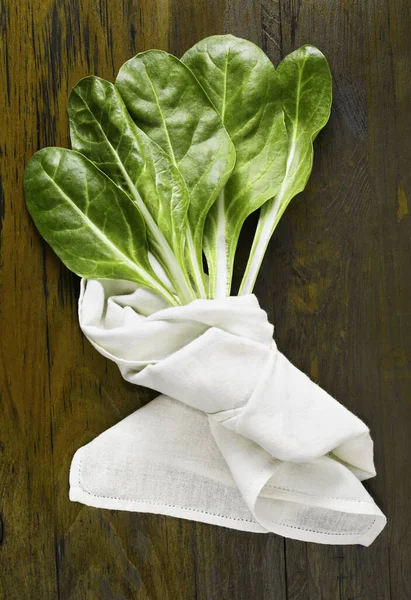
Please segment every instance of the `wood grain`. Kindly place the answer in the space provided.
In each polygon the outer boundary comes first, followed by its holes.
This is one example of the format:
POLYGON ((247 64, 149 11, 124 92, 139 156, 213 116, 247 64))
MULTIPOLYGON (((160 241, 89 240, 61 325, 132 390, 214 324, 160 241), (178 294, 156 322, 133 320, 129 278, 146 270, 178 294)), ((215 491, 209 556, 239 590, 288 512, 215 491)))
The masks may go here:
MULTIPOLYGON (((92 600, 146 599, 155 600, 408 600, 411 596, 411 476, 411 275, 411 92, 410 5, 408 0, 202 0, 0 0, 0 188, 1 192, 0 327, 0 599, 5 600, 92 600), (164 517, 90 509, 68 501, 68 470, 73 451, 153 397, 151 393, 124 383, 114 365, 106 361, 81 337, 76 318, 77 281, 60 263, 38 236, 25 209, 22 188, 24 165, 35 150, 46 145, 68 146, 66 103, 71 86, 81 77, 92 73, 112 80, 121 64, 138 51, 157 46, 180 55, 195 41, 209 34, 225 32, 247 37, 263 47, 275 63, 302 43, 315 43, 328 57, 335 80, 332 120, 317 141, 314 168, 310 183, 285 214, 265 259, 256 292, 275 324, 278 346, 299 366, 370 425, 376 445, 377 478, 366 485, 390 520, 386 529, 370 548, 322 546, 245 533, 164 517)), ((242 267, 255 219, 251 218, 241 240, 237 276, 242 267)))

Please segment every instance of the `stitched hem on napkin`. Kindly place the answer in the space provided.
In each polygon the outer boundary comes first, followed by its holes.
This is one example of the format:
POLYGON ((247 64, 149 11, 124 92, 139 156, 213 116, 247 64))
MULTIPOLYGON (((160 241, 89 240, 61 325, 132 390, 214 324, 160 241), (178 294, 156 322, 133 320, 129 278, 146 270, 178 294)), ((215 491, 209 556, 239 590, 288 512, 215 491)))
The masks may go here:
MULTIPOLYGON (((81 479, 82 455, 83 447, 74 454, 70 470, 70 491, 69 496, 71 501, 97 508, 156 514, 161 514, 173 517, 187 519, 247 532, 262 533, 269 533, 270 531, 253 519, 236 518, 197 509, 193 507, 159 503, 142 499, 127 499, 95 494, 85 489, 81 479)), ((303 541, 337 545, 360 544, 368 547, 384 527, 386 522, 385 517, 381 514, 374 517, 369 528, 363 534, 353 533, 322 532, 303 528, 272 520, 270 524, 271 532, 289 538, 303 541)))
POLYGON ((82 447, 75 454, 73 458, 70 470, 70 488, 69 497, 71 501, 80 503, 97 508, 156 514, 161 514, 178 518, 197 521, 242 531, 258 533, 267 533, 269 532, 254 520, 241 519, 199 510, 188 506, 182 506, 146 501, 142 499, 134 500, 98 495, 84 489, 81 483, 81 459, 82 447))

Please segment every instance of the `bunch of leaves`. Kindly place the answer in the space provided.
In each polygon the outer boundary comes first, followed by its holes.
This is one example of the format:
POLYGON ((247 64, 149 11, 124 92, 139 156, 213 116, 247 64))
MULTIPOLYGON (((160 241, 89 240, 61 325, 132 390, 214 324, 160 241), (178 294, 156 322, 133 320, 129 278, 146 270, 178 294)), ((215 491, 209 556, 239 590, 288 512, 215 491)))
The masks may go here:
POLYGON ((230 294, 234 259, 241 229, 247 217, 255 211, 260 210, 255 236, 239 294, 251 293, 269 241, 291 198, 304 189, 312 168, 314 139, 329 118, 332 89, 329 67, 323 54, 313 46, 306 45, 287 56, 276 69, 263 51, 251 42, 228 35, 207 37, 187 51, 181 59, 158 49, 140 53, 123 65, 114 84, 94 76, 82 79, 72 90, 68 105, 72 150, 52 147, 40 150, 30 159, 25 172, 25 193, 28 208, 39 231, 68 268, 84 278, 131 280, 156 292, 171 305, 187 304, 196 298, 219 298, 230 294))

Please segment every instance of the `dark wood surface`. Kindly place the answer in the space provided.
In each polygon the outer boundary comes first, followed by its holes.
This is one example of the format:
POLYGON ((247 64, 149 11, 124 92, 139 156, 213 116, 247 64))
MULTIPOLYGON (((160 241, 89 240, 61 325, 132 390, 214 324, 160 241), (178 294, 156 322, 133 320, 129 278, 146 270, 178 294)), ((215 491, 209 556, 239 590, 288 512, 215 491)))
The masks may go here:
MULTIPOLYGON (((411 91, 410 0, 0 0, 0 32, 1 249, 0 346, 0 599, 5 600, 129 600, 410 600, 411 594, 411 91), (149 399, 151 393, 124 383, 118 372, 83 339, 75 317, 78 282, 59 262, 35 231, 23 203, 22 181, 25 164, 34 151, 46 145, 69 146, 66 107, 69 90, 80 77, 93 73, 112 80, 121 64, 139 50, 158 47, 180 55, 193 43, 208 34, 230 32, 250 39, 262 46, 274 62, 303 43, 315 43, 327 56, 334 76, 334 101, 331 122, 317 140, 314 171, 306 191, 296 199, 283 218, 265 260, 256 293, 275 324, 278 344, 289 358, 370 425, 376 446, 377 478, 365 484, 388 517, 388 526, 371 547, 328 547, 291 541, 272 535, 249 534, 166 517, 91 509, 68 501, 68 469, 74 451, 149 399)), ((252 218, 241 243, 245 248, 251 239, 252 218)))

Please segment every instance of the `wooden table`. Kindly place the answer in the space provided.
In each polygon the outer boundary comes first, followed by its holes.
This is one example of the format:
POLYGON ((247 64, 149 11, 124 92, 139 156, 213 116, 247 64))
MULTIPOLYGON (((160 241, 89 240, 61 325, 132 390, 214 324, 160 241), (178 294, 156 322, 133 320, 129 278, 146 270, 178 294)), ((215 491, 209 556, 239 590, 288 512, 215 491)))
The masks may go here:
MULTIPOLYGON (((123 599, 178 600, 409 600, 411 596, 411 218, 411 29, 409 0, 35 0, 2 0, 0 7, 0 46, 1 224, 0 569, 1 600, 118 600, 123 599), (334 105, 330 123, 318 139, 313 174, 306 191, 295 200, 283 218, 265 260, 256 293, 276 327, 276 341, 291 360, 370 425, 376 446, 377 478, 365 484, 388 517, 388 526, 371 547, 328 547, 291 541, 272 535, 249 534, 167 517, 91 509, 68 501, 68 469, 75 450, 151 398, 151 393, 124 383, 116 367, 100 356, 80 334, 76 314, 78 279, 68 273, 38 235, 25 209, 22 187, 24 167, 31 154, 44 145, 69 145, 66 109, 68 93, 78 79, 90 73, 112 80, 121 64, 138 51, 155 47, 180 55, 200 37, 229 31, 260 44, 276 64, 286 54, 307 41, 317 45, 327 56, 334 76, 334 105)), ((245 247, 251 239, 251 223, 241 241, 245 247)))

